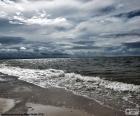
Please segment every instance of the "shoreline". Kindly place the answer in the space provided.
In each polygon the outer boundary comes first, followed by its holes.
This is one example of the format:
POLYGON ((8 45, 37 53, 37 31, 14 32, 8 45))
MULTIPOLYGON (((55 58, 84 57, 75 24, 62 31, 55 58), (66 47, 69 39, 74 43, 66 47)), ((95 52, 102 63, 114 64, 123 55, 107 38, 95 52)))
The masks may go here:
MULTIPOLYGON (((123 112, 112 109, 111 109, 100 104, 93 100, 86 98, 85 97, 76 95, 71 92, 64 89, 58 88, 47 88, 45 89, 37 86, 30 83, 25 82, 14 78, 12 76, 13 80, 2 82, 0 82, 0 98, 11 99, 15 100, 16 101, 15 106, 10 109, 6 112, 4 113, 19 113, 23 114, 28 112, 29 110, 29 109, 26 105, 30 103, 32 104, 36 104, 37 107, 39 105, 41 105, 43 108, 47 106, 46 111, 49 105, 51 108, 53 113, 57 107, 60 111, 61 112, 67 112, 65 113, 70 115, 67 116, 74 116, 76 113, 77 115, 76 116, 81 116, 81 112, 83 115, 85 111, 85 115, 83 116, 125 116, 123 112), (70 110, 72 110, 73 113, 68 113, 69 111, 70 110), (68 108, 69 110, 66 110, 68 108)), ((36 105, 30 106, 32 107, 35 106, 36 105)))

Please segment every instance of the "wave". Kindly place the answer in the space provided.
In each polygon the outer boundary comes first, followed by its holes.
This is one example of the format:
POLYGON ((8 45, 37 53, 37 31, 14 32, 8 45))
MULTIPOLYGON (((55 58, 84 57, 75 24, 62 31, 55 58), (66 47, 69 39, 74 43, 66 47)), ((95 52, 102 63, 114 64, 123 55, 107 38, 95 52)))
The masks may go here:
POLYGON ((106 105, 110 107, 114 107, 119 108, 117 109, 123 110, 129 106, 135 107, 138 105, 140 90, 140 85, 128 84, 120 82, 104 80, 99 77, 95 77, 85 76, 79 74, 73 73, 68 73, 62 70, 50 69, 41 70, 39 69, 27 69, 18 67, 14 67, 2 65, 0 67, 0 72, 4 74, 6 74, 10 76, 14 76, 21 80, 28 82, 41 87, 43 88, 54 87, 64 88, 68 90, 69 90, 78 95, 84 96, 95 100, 102 105, 106 105))
MULTIPOLYGON (((23 80, 28 82, 33 83, 46 89, 47 85, 54 86, 60 86, 64 85, 64 86, 71 83, 73 85, 75 80, 75 85, 77 82, 77 84, 81 82, 82 83, 90 83, 86 86, 89 88, 96 87, 102 87, 114 90, 115 91, 132 91, 139 92, 140 90, 140 86, 138 85, 122 83, 123 82, 110 81, 102 79, 98 77, 83 76, 79 74, 73 73, 66 73, 66 72, 62 70, 50 69, 45 70, 33 69, 26 69, 18 67, 14 67, 2 66, 4 67, 0 67, 0 72, 6 74, 13 76, 19 77, 20 80, 23 80), (65 85, 63 84, 67 84, 65 85)), ((77 87, 81 87, 80 83, 77 87)))

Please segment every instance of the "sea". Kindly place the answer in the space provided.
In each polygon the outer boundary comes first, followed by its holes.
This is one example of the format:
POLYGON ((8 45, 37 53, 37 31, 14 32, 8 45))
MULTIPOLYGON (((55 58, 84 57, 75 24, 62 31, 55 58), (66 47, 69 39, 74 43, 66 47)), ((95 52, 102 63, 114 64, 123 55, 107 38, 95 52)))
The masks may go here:
POLYGON ((8 80, 10 78, 3 78, 3 75, 8 75, 19 79, 35 85, 39 86, 43 88, 52 88, 50 87, 62 88, 72 92, 77 95, 85 97, 89 99, 93 99, 100 104, 113 109, 119 109, 120 111, 124 111, 128 108, 140 108, 140 57, 133 56, 135 57, 106 57, 84 58, 56 58, 34 59, 22 59, 4 60, 0 60, 0 81, 3 82, 8 80))

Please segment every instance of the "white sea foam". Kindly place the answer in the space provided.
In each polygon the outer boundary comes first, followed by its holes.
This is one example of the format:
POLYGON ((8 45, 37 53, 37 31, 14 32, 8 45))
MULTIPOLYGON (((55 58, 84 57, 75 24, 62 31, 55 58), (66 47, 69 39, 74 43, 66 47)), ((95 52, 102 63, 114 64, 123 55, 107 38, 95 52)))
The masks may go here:
POLYGON ((71 73, 64 73, 66 72, 62 70, 48 69, 44 70, 34 69, 26 69, 18 67, 2 66, 0 68, 0 72, 6 74, 13 76, 19 77, 20 80, 23 80, 27 82, 32 83, 39 86, 44 87, 44 88, 48 86, 48 85, 52 86, 67 87, 67 88, 72 87, 76 89, 81 88, 83 87, 83 83, 85 87, 89 89, 96 87, 103 87, 109 89, 111 89, 115 91, 132 91, 139 92, 140 90, 140 86, 138 85, 128 84, 120 82, 112 81, 105 80, 98 77, 95 77, 83 76, 79 74, 71 73))
MULTIPOLYGON (((19 79, 35 85, 39 86, 43 88, 54 87, 64 88, 70 91, 71 91, 75 94, 90 98, 95 100, 102 105, 106 105, 105 106, 114 108, 115 107, 119 108, 120 110, 124 109, 123 110, 129 106, 139 106, 138 101, 139 101, 140 85, 136 85, 123 83, 122 82, 110 81, 102 79, 99 77, 82 76, 82 75, 74 73, 67 73, 64 71, 63 70, 49 69, 42 70, 38 69, 28 69, 17 67, 13 67, 4 65, 0 65, 0 72, 8 75, 15 76, 19 79), (116 103, 112 106, 110 106, 111 104, 109 103, 113 103, 115 102, 116 103), (134 94, 136 96, 133 96, 133 92, 134 94), (119 107, 118 105, 119 103, 119 107)), ((9 79, 10 76, 8 76, 9 79)))

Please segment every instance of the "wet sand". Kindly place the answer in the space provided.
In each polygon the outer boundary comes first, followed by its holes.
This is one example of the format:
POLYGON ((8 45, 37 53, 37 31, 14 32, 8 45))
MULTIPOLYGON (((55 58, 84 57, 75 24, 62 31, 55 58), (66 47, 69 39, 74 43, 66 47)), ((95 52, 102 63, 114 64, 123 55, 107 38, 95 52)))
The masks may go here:
POLYGON ((0 98, 0 113, 3 113, 8 111, 14 107, 16 103, 15 104, 15 100, 11 99, 0 98))
POLYGON ((77 110, 71 108, 59 107, 47 105, 43 105, 30 103, 27 103, 26 105, 28 108, 27 114, 34 114, 36 113, 41 114, 45 116, 91 116, 91 115, 83 111, 77 110))
MULTIPOLYGON (((6 75, 2 77, 3 79, 8 78, 10 78, 10 80, 4 81, 0 81, 0 105, 0 109, 2 113, 9 114, 15 114, 36 113, 41 113, 46 114, 43 116, 125 116, 123 112, 117 111, 119 110, 109 108, 102 105, 101 105, 95 101, 81 96, 75 95, 71 92, 58 88, 49 88, 45 89, 19 80, 14 77, 10 77, 6 75), (11 106, 7 108, 6 104, 8 103, 8 104, 13 104, 8 106, 11 106)), ((40 116, 39 114, 37 115, 40 116)))

